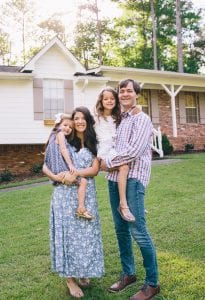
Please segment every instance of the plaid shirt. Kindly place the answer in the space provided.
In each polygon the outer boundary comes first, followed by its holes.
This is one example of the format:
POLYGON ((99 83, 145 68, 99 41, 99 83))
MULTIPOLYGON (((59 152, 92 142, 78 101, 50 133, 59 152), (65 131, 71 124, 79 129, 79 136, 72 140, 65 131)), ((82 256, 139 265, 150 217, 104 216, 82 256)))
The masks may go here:
MULTIPOLYGON (((129 169, 128 178, 134 178, 138 180, 146 187, 149 182, 150 175, 151 171, 151 139, 153 126, 149 117, 149 116, 142 112, 132 115, 132 108, 127 112, 122 113, 122 119, 120 124, 117 129, 116 136, 116 149, 117 155, 113 158, 104 160, 109 168, 116 167, 125 164, 129 164, 129 169)), ((117 182, 118 171, 108 172, 107 179, 109 180, 117 182)))

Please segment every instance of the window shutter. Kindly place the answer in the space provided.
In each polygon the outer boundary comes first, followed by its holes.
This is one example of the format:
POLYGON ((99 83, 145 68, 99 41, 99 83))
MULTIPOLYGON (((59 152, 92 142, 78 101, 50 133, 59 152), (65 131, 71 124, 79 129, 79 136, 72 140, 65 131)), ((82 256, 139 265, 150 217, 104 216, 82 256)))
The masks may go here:
POLYGON ((43 120, 43 80, 37 78, 33 80, 33 98, 34 116, 34 120, 43 120))
POLYGON ((159 124, 159 112, 158 95, 158 91, 156 90, 151 90, 151 109, 152 117, 151 115, 152 123, 155 124, 159 124))
POLYGON ((205 93, 199 93, 199 108, 200 118, 200 122, 201 124, 205 124, 205 93))
POLYGON ((65 113, 70 114, 71 114, 74 108, 74 104, 73 87, 73 81, 71 80, 65 80, 64 83, 64 88, 65 104, 65 113))
POLYGON ((180 92, 179 95, 179 110, 180 124, 186 124, 186 116, 185 101, 184 92, 180 92))

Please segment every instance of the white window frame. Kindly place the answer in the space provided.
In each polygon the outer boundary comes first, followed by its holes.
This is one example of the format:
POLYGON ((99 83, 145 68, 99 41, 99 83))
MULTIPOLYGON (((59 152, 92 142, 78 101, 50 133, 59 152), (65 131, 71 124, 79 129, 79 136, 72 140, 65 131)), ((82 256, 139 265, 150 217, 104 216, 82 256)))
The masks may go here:
POLYGON ((48 122, 54 120, 57 113, 63 113, 64 111, 65 104, 64 87, 64 81, 60 79, 44 79, 43 82, 43 102, 44 120, 48 120, 48 122))

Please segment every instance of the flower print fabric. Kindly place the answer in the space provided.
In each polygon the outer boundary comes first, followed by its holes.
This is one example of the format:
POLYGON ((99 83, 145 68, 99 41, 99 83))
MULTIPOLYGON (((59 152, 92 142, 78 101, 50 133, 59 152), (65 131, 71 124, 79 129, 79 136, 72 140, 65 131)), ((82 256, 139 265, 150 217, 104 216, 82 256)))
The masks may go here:
MULTIPOLYGON (((94 220, 89 221, 82 218, 77 218, 75 214, 78 204, 78 194, 77 192, 78 186, 74 185, 71 186, 59 185, 55 187, 53 193, 51 201, 50 218, 50 243, 51 251, 52 269, 63 277, 84 277, 88 278, 95 277, 101 277, 104 273, 104 267, 102 243, 100 223, 96 198, 96 190, 94 178, 87 178, 87 188, 85 202, 85 206, 91 214, 95 216, 94 220)), ((79 152, 75 152, 73 147, 70 147, 72 157, 78 164, 78 168, 84 168, 92 166, 93 156, 87 148, 82 148, 79 152)))

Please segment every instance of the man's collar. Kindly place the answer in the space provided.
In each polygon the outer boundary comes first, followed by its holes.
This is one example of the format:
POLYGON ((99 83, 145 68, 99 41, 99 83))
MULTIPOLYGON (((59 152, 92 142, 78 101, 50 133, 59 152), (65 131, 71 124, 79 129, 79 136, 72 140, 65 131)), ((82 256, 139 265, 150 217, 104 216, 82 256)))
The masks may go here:
POLYGON ((128 115, 132 115, 132 110, 137 106, 132 106, 128 111, 124 112, 122 112, 121 116, 122 118, 126 118, 128 115))

